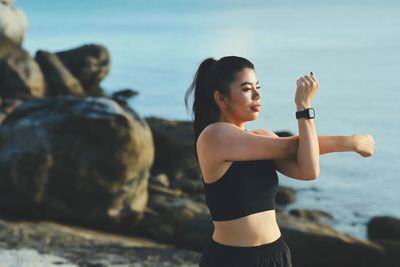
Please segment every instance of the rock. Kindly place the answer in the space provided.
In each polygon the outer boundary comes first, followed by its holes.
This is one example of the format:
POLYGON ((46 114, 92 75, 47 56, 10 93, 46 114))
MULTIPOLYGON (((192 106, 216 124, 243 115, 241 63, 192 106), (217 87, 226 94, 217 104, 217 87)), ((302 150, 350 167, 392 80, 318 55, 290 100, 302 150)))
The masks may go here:
POLYGON ((400 241, 400 219, 394 217, 388 216, 377 216, 372 218, 371 218, 367 225, 368 237, 369 239, 373 240, 378 239, 382 239, 395 240, 400 241))
POLYGON ((119 91, 113 93, 111 97, 114 100, 118 103, 123 107, 129 107, 128 100, 132 97, 136 96, 138 93, 138 92, 131 89, 127 89, 119 91))
POLYGON ((297 217, 306 219, 307 220, 315 222, 320 222, 322 223, 327 222, 333 219, 333 216, 327 212, 318 210, 295 209, 294 209, 293 209, 289 211, 290 214, 297 217))
POLYGON ((7 5, 11 6, 14 2, 16 0, 1 0, 0 3, 1 5, 1 3, 7 5))
POLYGON ((2 123, 8 115, 12 113, 22 102, 21 100, 17 99, 2 99, 0 96, 0 126, 2 123))
POLYGON ((56 55, 45 51, 39 50, 36 54, 35 58, 39 65, 45 77, 47 90, 46 91, 46 96, 67 95, 84 96, 85 92, 80 83, 63 64, 56 55))
POLYGON ((154 150, 150 128, 144 120, 133 116, 134 111, 125 111, 113 100, 106 98, 60 96, 52 98, 26 100, 5 119, 0 129, 0 210, 14 215, 51 219, 107 229, 121 229, 129 231, 143 215, 148 199, 148 184, 149 170, 154 160, 154 150))
POLYGON ((162 173, 159 173, 159 174, 151 176, 150 177, 150 183, 153 184, 167 188, 170 187, 170 182, 168 176, 162 173))
POLYGON ((40 68, 34 59, 30 56, 28 52, 22 49, 14 49, 6 58, 0 58, 0 97, 19 98, 30 98, 34 97, 38 98, 45 96, 45 80, 40 68))
POLYGON ((197 202, 184 196, 179 198, 162 194, 151 193, 149 196, 149 202, 143 219, 139 227, 135 228, 135 233, 144 233, 146 236, 162 242, 168 242, 182 246, 186 248, 193 248, 199 251, 206 243, 211 235, 213 227, 212 221, 207 206, 203 203, 197 202), (191 237, 202 237, 199 239, 194 239, 191 237))
POLYGON ((196 180, 197 179, 192 179, 184 178, 175 181, 173 186, 180 189, 185 192, 189 194, 189 195, 193 195, 199 193, 203 193, 204 191, 204 186, 202 181, 200 178, 196 180))
POLYGON ((297 267, 318 266, 331 267, 335 266, 348 267, 360 266, 367 267, 378 266, 384 254, 384 248, 378 244, 365 240, 357 239, 337 231, 331 227, 324 224, 311 222, 305 219, 278 213, 277 218, 278 223, 287 243, 291 250, 293 264, 297 267))
POLYGON ((106 47, 96 44, 92 44, 88 45, 84 45, 74 49, 65 51, 57 52, 56 54, 73 75, 80 81, 85 90, 87 95, 96 96, 102 96, 105 94, 99 84, 105 77, 108 74, 110 66, 110 56, 106 47))
POLYGON ((278 190, 276 194, 275 200, 278 205, 287 205, 296 201, 296 192, 293 188, 285 186, 279 185, 278 190))
POLYGON ((0 3, 0 58, 4 58, 11 52, 15 49, 21 48, 28 25, 27 19, 24 13, 18 8, 12 7, 13 1, 11 0, 2 0, 0 3))
POLYGON ((179 190, 176 190, 170 189, 160 186, 153 184, 149 184, 149 192, 152 192, 162 194, 173 197, 178 197, 183 196, 183 192, 179 190))
POLYGON ((134 90, 128 88, 128 89, 121 90, 117 91, 112 94, 112 98, 119 98, 128 99, 137 95, 138 95, 138 92, 134 90))
POLYGON ((206 201, 204 193, 201 193, 193 195, 190 196, 192 200, 193 199, 195 201, 203 203, 206 203, 206 201))
POLYGON ((201 172, 194 153, 194 142, 192 122, 190 121, 184 121, 168 120, 152 116, 150 117, 145 117, 150 126, 153 134, 156 154, 154 163, 151 170, 151 174, 163 173, 167 174, 173 184, 175 180, 182 179, 201 179, 201 172))
POLYGON ((188 220, 183 222, 176 231, 175 240, 176 238, 176 243, 186 248, 191 249, 198 252, 202 252, 202 251, 210 240, 212 236, 214 231, 214 227, 213 222, 209 214, 200 214, 188 220))
POLYGON ((376 243, 384 247, 385 251, 385 253, 382 259, 380 266, 385 267, 398 266, 400 262, 400 241, 396 240, 382 239, 373 240, 376 242, 376 243))

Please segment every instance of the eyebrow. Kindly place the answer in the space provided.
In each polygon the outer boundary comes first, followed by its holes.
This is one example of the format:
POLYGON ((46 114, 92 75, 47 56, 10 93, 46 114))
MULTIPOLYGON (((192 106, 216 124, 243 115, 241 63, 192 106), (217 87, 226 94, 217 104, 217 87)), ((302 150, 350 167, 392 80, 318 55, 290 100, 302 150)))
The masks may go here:
MULTIPOLYGON (((240 84, 240 86, 247 85, 252 85, 252 83, 248 82, 242 82, 244 83, 240 84)), ((259 84, 259 81, 257 81, 256 85, 259 84)))

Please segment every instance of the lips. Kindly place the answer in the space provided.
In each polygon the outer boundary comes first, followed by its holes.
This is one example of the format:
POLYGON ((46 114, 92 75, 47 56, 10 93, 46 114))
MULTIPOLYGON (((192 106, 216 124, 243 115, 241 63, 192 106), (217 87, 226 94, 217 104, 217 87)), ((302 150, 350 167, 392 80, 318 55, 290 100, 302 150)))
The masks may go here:
POLYGON ((260 111, 260 105, 254 105, 256 106, 252 106, 251 109, 255 111, 260 111))

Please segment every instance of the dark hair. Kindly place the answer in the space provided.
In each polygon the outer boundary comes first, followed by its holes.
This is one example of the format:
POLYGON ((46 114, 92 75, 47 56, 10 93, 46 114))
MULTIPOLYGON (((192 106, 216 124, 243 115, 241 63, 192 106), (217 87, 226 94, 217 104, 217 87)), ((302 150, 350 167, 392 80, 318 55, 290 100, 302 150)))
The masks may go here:
POLYGON ((199 66, 195 74, 193 81, 189 87, 185 94, 185 101, 186 111, 188 108, 188 98, 194 89, 194 100, 192 109, 194 116, 193 120, 194 140, 194 147, 195 155, 197 159, 196 143, 199 136, 206 126, 219 120, 220 110, 214 99, 213 95, 215 91, 219 91, 224 96, 229 97, 231 83, 235 80, 237 73, 246 68, 254 69, 254 65, 248 60, 244 58, 236 56, 227 56, 216 60, 210 57, 204 60, 199 66))

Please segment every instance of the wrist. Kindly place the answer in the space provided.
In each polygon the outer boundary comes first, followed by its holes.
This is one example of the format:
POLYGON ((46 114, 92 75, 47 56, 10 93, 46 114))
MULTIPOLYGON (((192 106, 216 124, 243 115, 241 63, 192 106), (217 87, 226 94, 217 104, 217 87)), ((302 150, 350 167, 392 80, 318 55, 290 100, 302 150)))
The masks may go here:
POLYGON ((307 103, 299 103, 301 104, 296 104, 296 107, 297 111, 301 111, 306 109, 309 108, 310 108, 311 104, 307 103))
POLYGON ((355 135, 350 135, 352 136, 347 136, 345 137, 347 142, 346 143, 350 149, 350 151, 354 151, 353 152, 357 151, 357 139, 355 135))

